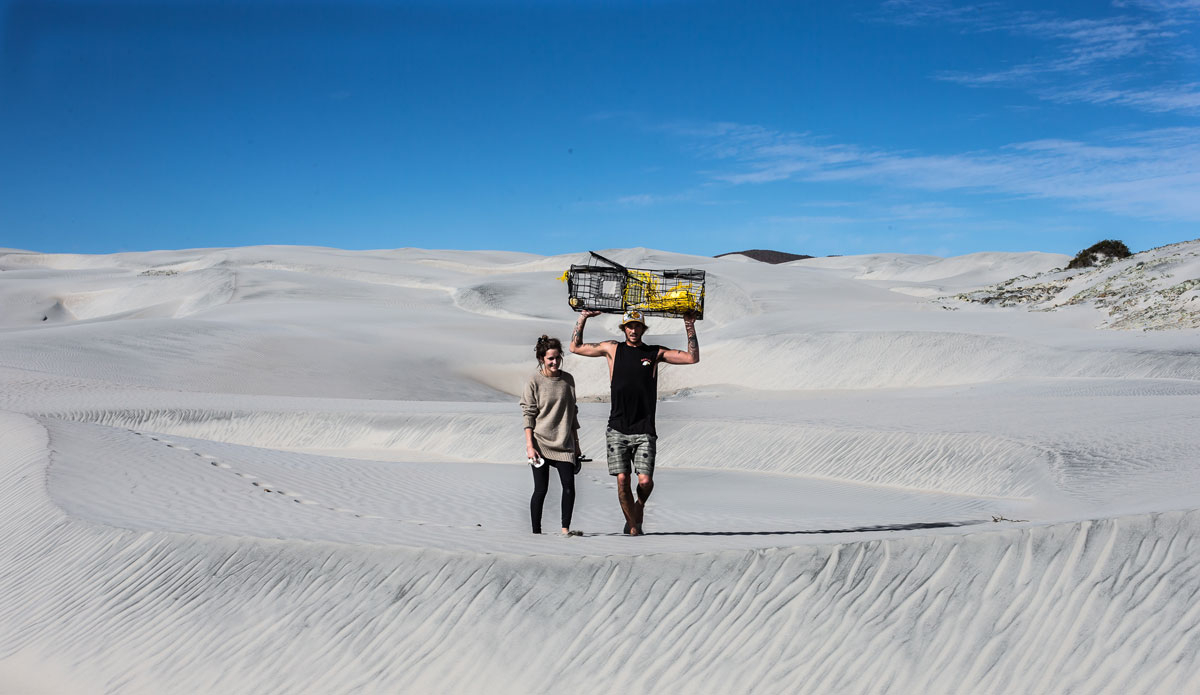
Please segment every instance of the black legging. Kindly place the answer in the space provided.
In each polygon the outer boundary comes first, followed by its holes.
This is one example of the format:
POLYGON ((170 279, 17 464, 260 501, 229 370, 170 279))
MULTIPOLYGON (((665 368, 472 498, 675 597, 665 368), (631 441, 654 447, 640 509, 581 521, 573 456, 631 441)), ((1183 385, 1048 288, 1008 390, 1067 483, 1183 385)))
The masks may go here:
POLYGON ((573 463, 546 459, 546 465, 539 467, 530 466, 533 474, 535 488, 530 502, 530 509, 533 533, 541 533, 541 520, 544 501, 549 487, 549 472, 551 467, 557 469, 562 486, 561 505, 561 520, 563 528, 570 528, 575 496, 574 475, 574 468, 573 463))

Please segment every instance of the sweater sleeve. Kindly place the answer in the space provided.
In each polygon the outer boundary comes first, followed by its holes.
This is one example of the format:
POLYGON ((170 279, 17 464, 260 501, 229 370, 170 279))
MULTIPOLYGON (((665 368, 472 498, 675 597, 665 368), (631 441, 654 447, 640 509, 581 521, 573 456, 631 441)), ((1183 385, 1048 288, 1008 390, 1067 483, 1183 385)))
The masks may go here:
POLYGON ((536 417, 539 409, 536 385, 535 380, 531 378, 525 387, 520 403, 523 412, 524 428, 531 429, 535 429, 536 425, 536 417))
POLYGON ((565 374, 569 384, 569 392, 571 396, 571 427, 574 431, 580 429, 580 425, 578 417, 579 408, 578 410, 576 391, 576 384, 573 375, 566 373, 565 374))

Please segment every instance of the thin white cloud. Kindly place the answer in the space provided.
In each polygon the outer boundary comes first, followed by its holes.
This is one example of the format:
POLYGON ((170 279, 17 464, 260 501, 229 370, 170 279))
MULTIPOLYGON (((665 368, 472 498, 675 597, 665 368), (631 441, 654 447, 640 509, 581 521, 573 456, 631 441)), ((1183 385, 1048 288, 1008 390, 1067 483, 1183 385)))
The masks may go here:
POLYGON ((620 197, 616 201, 617 205, 638 206, 647 206, 653 204, 659 198, 649 194, 637 194, 620 197))
POLYGON ((791 224, 807 226, 851 225, 855 225, 870 221, 875 221, 875 218, 869 218, 849 216, 809 215, 792 215, 790 216, 772 216, 765 219, 766 222, 774 224, 791 224))
POLYGON ((1117 7, 1140 7, 1148 10, 1171 14, 1178 13, 1200 13, 1200 0, 1114 0, 1113 5, 1117 7))
POLYGON ((1200 221, 1200 128, 1179 128, 1144 131, 1092 142, 1058 139, 1047 139, 1015 143, 999 149, 948 154, 930 154, 872 149, 846 144, 830 144, 802 134, 777 133, 755 126, 745 128, 723 123, 720 129, 690 129, 692 133, 717 133, 696 149, 735 164, 731 169, 709 172, 709 177, 728 184, 745 185, 784 181, 849 182, 936 192, 966 192, 1065 201, 1077 206, 1144 219, 1200 221), (741 137, 745 132, 754 132, 754 138, 741 137))
POLYGON ((970 26, 975 30, 982 31, 997 28, 1003 25, 1003 17, 1007 14, 1004 6, 998 2, 989 2, 956 5, 948 0, 886 0, 881 5, 881 17, 885 20, 897 24, 913 26, 935 23, 946 23, 970 26))
MULTIPOLYGON (((976 73, 948 71, 937 74, 940 79, 967 84, 984 85, 1014 83, 1039 75, 1065 74, 1084 72, 1096 66, 1124 59, 1146 55, 1156 50, 1165 50, 1164 43, 1179 36, 1180 31, 1173 22, 1140 20, 1122 17, 1099 20, 1086 19, 1038 18, 1023 15, 1004 27, 1008 32, 1055 42, 1053 57, 1028 62, 1004 70, 976 73)), ((996 30, 996 25, 989 25, 988 30, 996 30)))
POLYGON ((973 73, 958 71, 942 71, 934 74, 935 79, 971 87, 1005 86, 1018 83, 1024 78, 1035 76, 1046 72, 1046 68, 1030 64, 1024 64, 1000 71, 973 73))
POLYGON ((1145 19, 1139 20, 1123 16, 1098 20, 1092 19, 1081 19, 1069 20, 1060 18, 1032 21, 1020 25, 1018 29, 1031 35, 1051 39, 1057 39, 1063 42, 1062 48, 1071 57, 1062 68, 1069 69, 1096 62, 1109 61, 1145 53, 1161 40, 1176 37, 1180 34, 1172 22, 1145 19))
MULTIPOLYGON (((965 209, 937 202, 927 202, 907 203, 879 206, 861 202, 855 204, 857 215, 824 215, 820 214, 778 215, 765 218, 766 222, 774 224, 787 224, 807 226, 823 226, 906 223, 928 226, 937 223, 949 221, 960 221, 971 217, 971 213, 965 209)), ((806 208, 821 208, 823 203, 804 203, 806 208)))
POLYGON ((782 133, 755 125, 745 125, 725 122, 706 125, 688 124, 671 124, 662 129, 690 143, 689 148, 699 156, 712 159, 735 159, 751 161, 754 165, 747 170, 732 172, 706 172, 712 179, 730 184, 761 183, 790 179, 802 174, 811 174, 846 164, 857 164, 871 159, 872 153, 859 147, 840 144, 829 144, 808 133, 782 133))
POLYGON ((599 203, 603 206, 632 207, 647 207, 655 205, 688 201, 695 198, 695 192, 688 192, 666 195, 643 193, 633 194, 622 196, 608 203, 599 203))
POLYGON ((998 70, 942 71, 933 74, 935 79, 971 87, 1008 87, 1028 89, 1041 98, 1053 101, 1119 105, 1154 112, 1196 110, 1195 85, 1154 84, 1154 77, 1145 73, 1146 66, 1195 61, 1197 51, 1190 38, 1200 22, 1200 0, 1130 0, 1112 4, 1132 12, 1100 18, 1070 18, 1046 11, 1014 12, 994 3, 957 5, 941 0, 889 0, 882 5, 884 19, 902 25, 939 24, 963 33, 1001 32, 1045 42, 1044 56, 998 70), (1140 73, 1112 76, 1115 67, 1128 64, 1134 60, 1140 73))
POLYGON ((1054 91, 1043 95, 1048 100, 1069 103, 1120 104, 1151 112, 1193 112, 1200 113, 1200 83, 1170 84, 1140 89, 1116 87, 1104 82, 1095 82, 1070 89, 1054 91))

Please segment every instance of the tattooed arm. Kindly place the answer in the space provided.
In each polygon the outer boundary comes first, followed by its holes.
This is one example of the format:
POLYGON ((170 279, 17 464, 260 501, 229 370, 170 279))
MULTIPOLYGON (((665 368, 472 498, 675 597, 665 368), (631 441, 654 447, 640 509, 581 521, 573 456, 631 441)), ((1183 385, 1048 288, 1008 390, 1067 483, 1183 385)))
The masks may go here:
POLYGON ((594 357, 604 356, 611 357, 616 345, 615 341, 609 341, 601 343, 583 343, 583 332, 588 318, 599 315, 601 312, 588 310, 581 312, 578 320, 573 330, 569 346, 570 352, 583 356, 594 357))
POLYGON ((688 343, 687 351, 664 349, 660 352, 660 359, 670 364, 697 364, 700 360, 700 356, 697 336, 695 326, 695 317, 692 313, 684 316, 684 325, 688 343))

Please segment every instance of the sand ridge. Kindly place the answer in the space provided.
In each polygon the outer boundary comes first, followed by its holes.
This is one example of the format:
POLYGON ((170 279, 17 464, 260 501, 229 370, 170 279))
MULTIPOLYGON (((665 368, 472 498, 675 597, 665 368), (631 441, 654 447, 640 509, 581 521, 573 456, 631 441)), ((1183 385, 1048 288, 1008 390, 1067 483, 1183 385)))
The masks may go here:
MULTIPOLYGON (((799 261, 778 266, 641 249, 599 250, 627 266, 704 268, 711 279, 698 366, 663 370, 659 486, 647 510, 647 538, 624 538, 602 452, 606 387, 603 361, 567 358, 581 388, 584 449, 596 458, 577 479, 576 539, 527 533, 530 475, 522 454, 517 394, 532 368, 532 340, 544 332, 567 339, 573 319, 559 275, 586 254, 561 256, 410 249, 356 252, 317 248, 257 247, 85 256, 0 252, 0 596, 0 683, 71 692, 323 693, 608 691, 677 692, 1186 692, 1197 689, 1197 539, 1200 479, 1194 471, 1200 383, 1196 330, 1111 330, 1108 305, 1092 296, 1045 312, 950 297, 1064 265, 1053 254, 975 254, 954 259, 892 255, 799 261)), ((1189 265, 1145 263, 1138 275, 1176 288, 1189 265)), ((655 318, 647 341, 680 346, 680 322, 655 318)), ((615 337, 614 318, 590 321, 587 340, 615 337)), ((544 514, 554 520, 559 499, 552 490, 544 514)), ((1090 275, 1101 287, 1122 270, 1090 275)), ((1192 254, 1197 241, 1168 251, 1192 254)))

